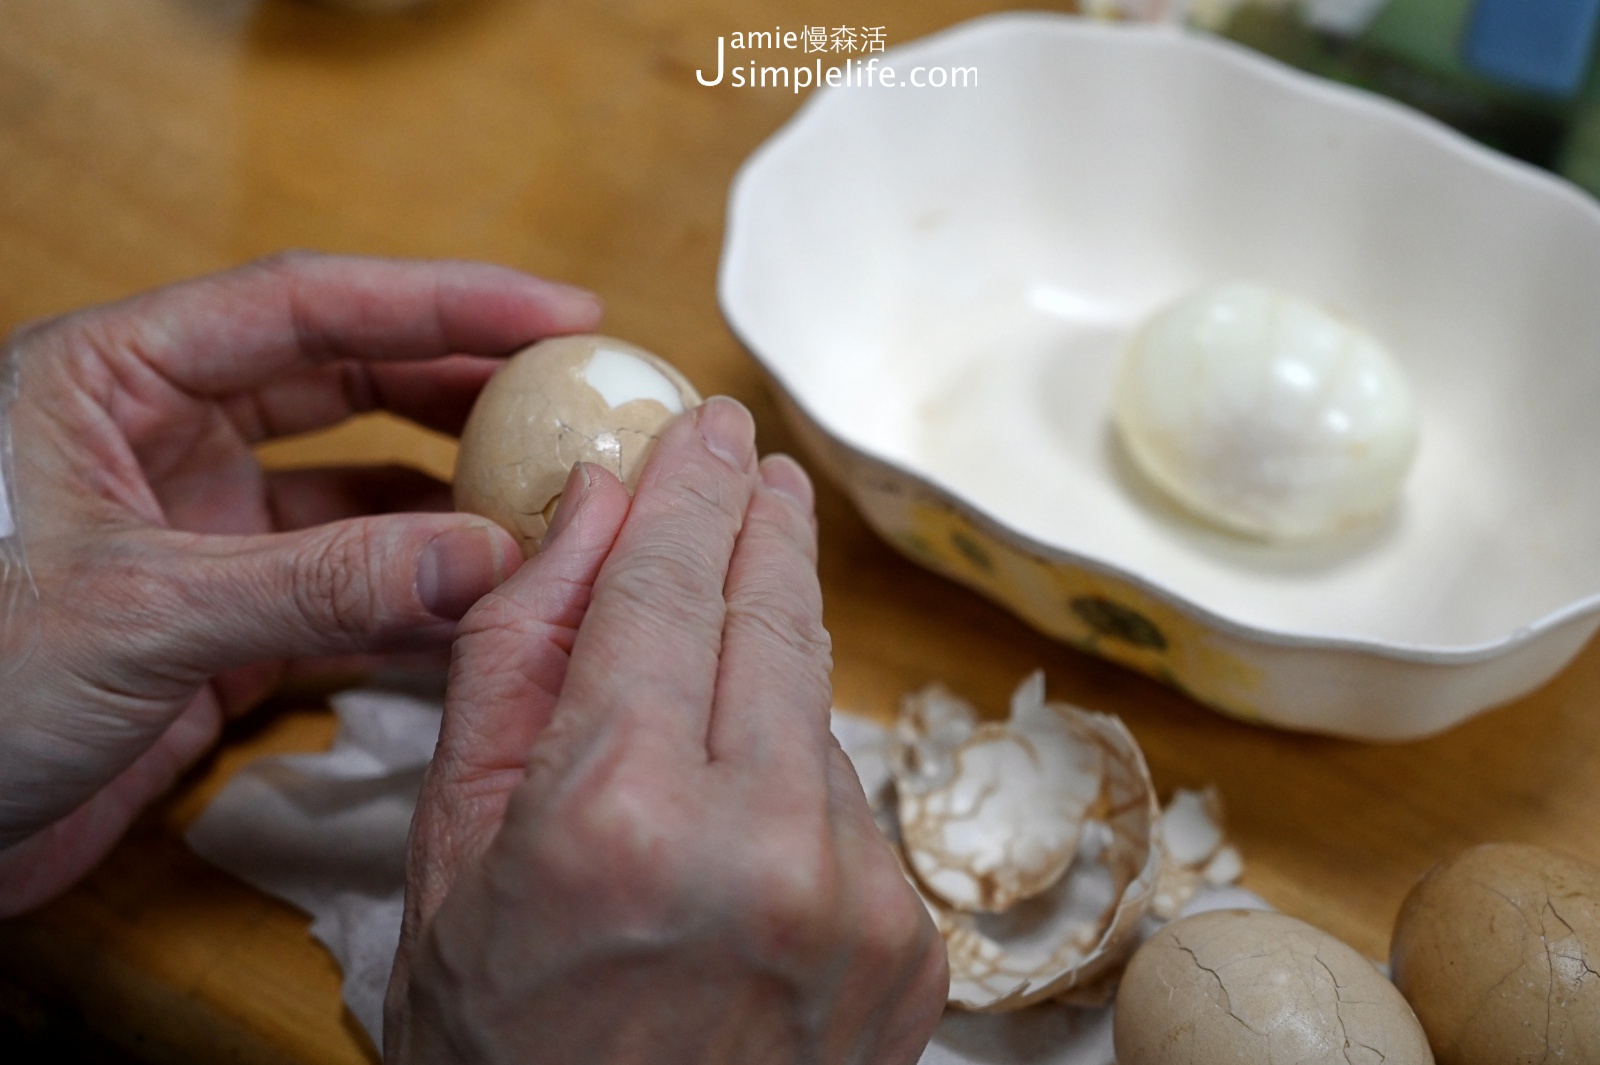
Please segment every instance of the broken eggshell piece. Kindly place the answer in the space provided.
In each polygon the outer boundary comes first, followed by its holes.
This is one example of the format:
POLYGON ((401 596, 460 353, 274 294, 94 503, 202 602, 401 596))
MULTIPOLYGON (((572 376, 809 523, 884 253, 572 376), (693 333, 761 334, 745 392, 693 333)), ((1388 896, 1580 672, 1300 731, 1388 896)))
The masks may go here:
POLYGON ((970 724, 971 717, 951 712, 946 694, 934 690, 909 699, 905 717, 912 725, 910 770, 897 774, 900 824, 908 858, 923 883, 940 898, 959 910, 1001 913, 1053 886, 1073 861, 1086 816, 1101 791, 1101 749, 1083 740, 1076 723, 1043 702, 1043 673, 1035 673, 1016 690, 1008 723, 970 724))
POLYGON ((892 774, 902 787, 919 792, 928 792, 947 784, 954 769, 953 754, 979 726, 979 716, 972 706, 940 684, 934 683, 917 692, 909 694, 902 699, 894 733, 896 743, 892 774))
POLYGON ((898 818, 907 866, 947 945, 951 974, 950 1003, 976 1011, 1006 1011, 1057 996, 1085 1004, 1105 1001, 1120 967, 1138 943, 1139 925, 1150 908, 1161 866, 1158 807, 1148 771, 1136 741, 1117 718, 1044 701, 1043 675, 1036 672, 1017 690, 1007 724, 979 724, 952 744, 964 714, 952 712, 947 691, 908 698, 899 723, 900 756, 891 760, 897 786, 898 818), (919 733, 918 721, 935 728, 919 733))
POLYGON ((515 535, 526 557, 537 553, 571 468, 581 461, 607 468, 631 490, 659 434, 673 418, 702 402, 692 384, 664 359, 625 341, 598 335, 579 335, 545 339, 514 355, 484 387, 463 430, 454 481, 455 508, 490 518, 515 535))
POLYGON ((1152 907, 1154 915, 1164 920, 1174 918, 1204 886, 1218 887, 1234 883, 1243 872, 1242 861, 1236 848, 1224 841, 1222 800, 1214 787, 1202 790, 1178 789, 1162 812, 1160 823, 1161 870, 1152 907))

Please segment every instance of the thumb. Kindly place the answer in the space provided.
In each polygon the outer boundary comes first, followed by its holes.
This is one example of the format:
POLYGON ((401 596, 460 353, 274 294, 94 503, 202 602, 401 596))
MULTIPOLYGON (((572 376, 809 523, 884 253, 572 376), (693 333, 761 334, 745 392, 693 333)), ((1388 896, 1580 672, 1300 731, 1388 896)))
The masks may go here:
POLYGON ((475 516, 451 514, 402 514, 349 519, 294 532, 244 537, 188 537, 187 548, 166 553, 174 572, 169 575, 185 609, 172 627, 173 652, 206 676, 261 660, 405 649, 450 640, 457 620, 520 565, 521 554, 514 537, 493 523, 475 516))

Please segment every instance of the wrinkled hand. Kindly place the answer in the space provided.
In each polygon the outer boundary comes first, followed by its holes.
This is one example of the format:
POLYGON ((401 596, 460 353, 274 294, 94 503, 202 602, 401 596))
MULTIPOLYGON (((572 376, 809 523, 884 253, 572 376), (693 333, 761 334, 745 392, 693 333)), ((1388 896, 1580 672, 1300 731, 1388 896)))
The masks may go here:
POLYGON ((457 644, 441 737, 413 822, 405 925, 388 996, 385 1039, 389 1062, 562 1063, 907 1063, 916 1061, 945 1003, 947 976, 943 944, 874 824, 854 771, 829 733, 830 657, 821 615, 810 485, 796 463, 778 456, 756 465, 750 416, 732 400, 716 399, 670 426, 650 460, 633 501, 609 473, 579 466, 568 483, 544 551, 466 615, 457 644))
POLYGON ((543 335, 594 328, 600 313, 593 296, 504 269, 468 263, 412 263, 292 254, 30 327, 11 338, 21 386, 12 413, 21 529, 40 593, 38 644, 0 695, 0 913, 17 912, 57 894, 101 858, 141 808, 211 745, 225 716, 257 702, 298 659, 446 647, 462 614, 520 561, 511 536, 481 519, 443 512, 358 517, 375 509, 448 510, 448 489, 416 473, 336 470, 264 474, 252 457, 251 444, 336 423, 352 413, 381 407, 445 432, 457 431, 497 358, 543 335))

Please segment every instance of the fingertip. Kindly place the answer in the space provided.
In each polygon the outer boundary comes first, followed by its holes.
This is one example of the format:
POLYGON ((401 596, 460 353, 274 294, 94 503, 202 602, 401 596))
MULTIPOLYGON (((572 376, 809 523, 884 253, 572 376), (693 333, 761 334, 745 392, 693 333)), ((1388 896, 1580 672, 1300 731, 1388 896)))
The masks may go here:
POLYGON ((495 575, 494 580, 496 586, 513 576, 520 568, 525 560, 519 544, 514 535, 496 523, 485 523, 485 529, 491 539, 495 575))
POLYGON ((766 456, 760 462, 760 475, 764 485, 788 499, 809 515, 813 510, 815 503, 815 492, 811 479, 802 466, 790 456, 780 453, 766 456))
POLYGON ((548 295, 552 309, 559 312, 555 325, 564 331, 589 332, 597 328, 604 315, 604 303, 599 295, 587 289, 562 282, 545 279, 536 279, 548 295))
POLYGON ((572 467, 559 495, 559 501, 540 544, 540 552, 553 547, 562 534, 571 524, 580 509, 592 483, 594 468, 589 463, 579 462, 572 467))
POLYGON ((428 540, 419 554, 416 571, 416 587, 418 598, 429 613, 446 620, 459 620, 480 599, 508 578, 521 565, 521 552, 512 536, 496 524, 480 519, 466 519, 456 527, 440 533, 428 540))
POLYGON ((528 332, 518 346, 533 342, 545 336, 592 332, 598 328, 604 313, 603 301, 596 293, 578 286, 530 274, 507 267, 489 267, 499 273, 504 309, 510 319, 520 322, 528 332))
POLYGON ((538 550, 524 561, 515 581, 508 580, 498 594, 517 603, 539 598, 539 586, 553 579, 591 585, 602 561, 608 555, 632 503, 623 483, 598 464, 579 463, 570 472, 551 523, 538 550))
POLYGON ((580 462, 573 466, 559 496, 559 502, 540 545, 540 555, 557 547, 558 541, 587 539, 582 533, 572 537, 563 536, 583 514, 593 509, 597 500, 603 503, 602 509, 614 516, 618 525, 628 509, 629 497, 627 490, 616 476, 599 464, 580 462))
POLYGON ((712 396, 694 410, 692 415, 706 448, 734 469, 743 472, 749 470, 755 459, 755 426, 753 416, 742 403, 728 396, 712 396))
POLYGON ((762 513, 791 540, 800 546, 805 557, 814 564, 818 549, 819 523, 815 507, 815 490, 811 478, 799 463, 788 455, 774 454, 763 457, 758 468, 761 484, 761 494, 774 502, 777 506, 763 509, 762 513))

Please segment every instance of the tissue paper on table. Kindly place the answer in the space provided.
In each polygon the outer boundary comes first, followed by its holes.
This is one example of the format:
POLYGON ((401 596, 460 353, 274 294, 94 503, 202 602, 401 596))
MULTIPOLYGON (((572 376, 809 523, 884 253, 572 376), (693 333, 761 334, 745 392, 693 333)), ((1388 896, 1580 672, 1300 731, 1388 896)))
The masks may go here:
POLYGON ((339 723, 337 737, 328 753, 266 757, 243 768, 192 825, 185 839, 197 854, 267 893, 289 902, 312 915, 311 934, 329 949, 343 970, 343 997, 349 1009, 380 1048, 384 996, 400 933, 407 835, 422 776, 435 748, 441 717, 439 703, 392 692, 357 690, 339 694, 332 699, 339 723))
MULTIPOLYGON (((332 699, 340 728, 328 753, 269 757, 248 765, 235 776, 187 832, 187 843, 202 857, 264 891, 293 904, 312 915, 311 934, 328 948, 342 967, 344 1002, 378 1047, 382 1046, 383 1000, 400 932, 407 834, 422 776, 434 749, 441 718, 439 702, 387 691, 355 690, 332 699)), ((1046 1004, 1007 1014, 946 1013, 920 1065, 1112 1065, 1111 1011, 1046 1004)), ((843 748, 855 758, 864 747, 879 742, 886 731, 868 719, 835 711, 833 726, 843 748)), ((1213 888, 1196 895, 1183 912, 1236 906, 1266 908, 1257 896, 1236 888, 1213 888)))

